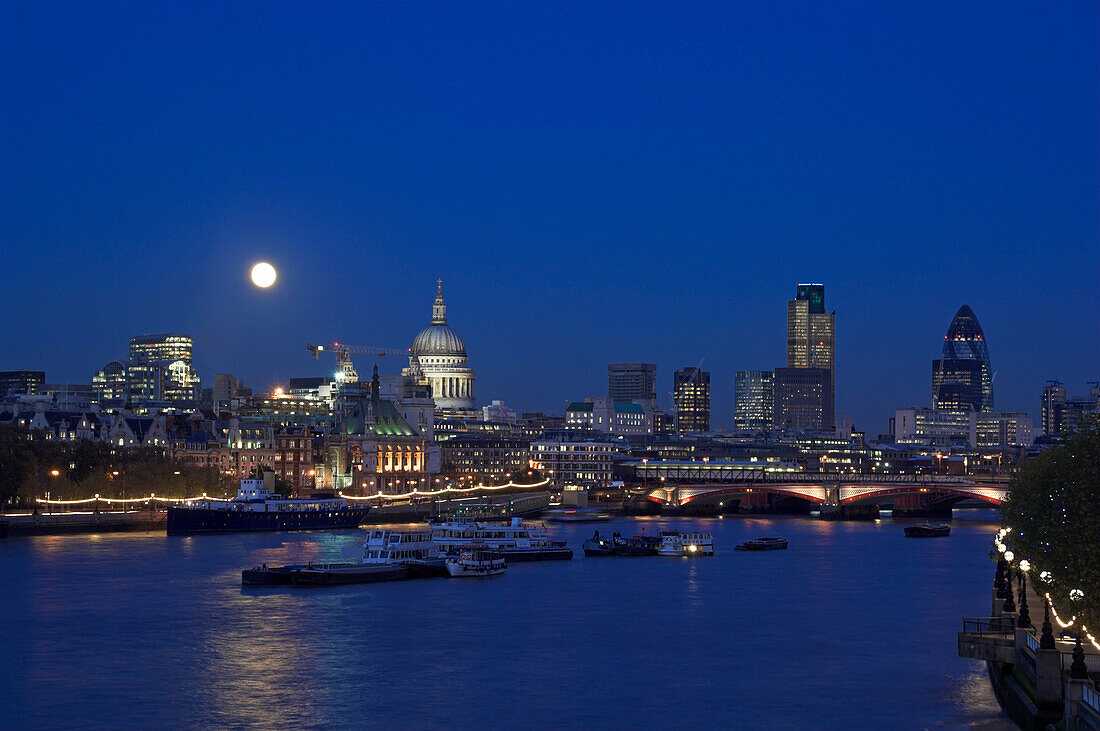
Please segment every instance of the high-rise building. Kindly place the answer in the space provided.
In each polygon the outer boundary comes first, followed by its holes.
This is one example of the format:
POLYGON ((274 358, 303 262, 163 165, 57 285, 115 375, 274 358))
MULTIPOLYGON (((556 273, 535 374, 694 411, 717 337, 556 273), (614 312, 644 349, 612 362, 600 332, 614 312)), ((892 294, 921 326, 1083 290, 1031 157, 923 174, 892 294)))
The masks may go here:
POLYGON ((963 305, 956 313, 946 333, 941 359, 932 360, 932 404, 934 409, 954 411, 975 411, 981 413, 992 413, 994 404, 990 358, 983 331, 974 313, 968 305, 963 305))
POLYGON ((735 397, 734 420, 737 429, 766 431, 773 428, 774 406, 774 371, 755 370, 753 371, 739 371, 735 373, 735 397))
POLYGON ((1041 426, 1043 435, 1049 436, 1060 434, 1060 427, 1062 408, 1066 401, 1066 387, 1058 381, 1050 381, 1043 389, 1041 400, 1041 426))
POLYGON ((710 428, 710 373, 701 370, 697 367, 675 370, 673 396, 679 432, 708 432, 710 428))
POLYGON ((12 394, 35 394, 45 381, 45 371, 16 370, 14 371, 0 371, 0 397, 12 394))
POLYGON ((608 395, 613 401, 650 400, 656 402, 656 364, 648 363, 632 362, 634 363, 612 363, 608 365, 608 395))
POLYGON ((834 429, 834 406, 832 400, 832 371, 824 368, 777 368, 774 377, 774 409, 773 422, 774 428, 785 430, 805 428, 834 429))
MULTIPOLYGON (((824 284, 797 284, 795 299, 787 302, 787 368, 800 368, 823 369, 828 371, 828 396, 820 402, 830 410, 815 420, 831 426, 834 422, 835 384, 835 313, 827 313, 825 307, 825 293, 824 284)), ((774 425, 781 427, 778 421, 774 425)))
POLYGON ((788 330, 787 345, 787 368, 804 368, 808 367, 834 369, 835 361, 835 313, 826 313, 824 302, 824 284, 798 284, 796 291, 796 299, 787 302, 787 326, 788 330))
POLYGON ((158 400, 181 402, 199 401, 201 392, 200 380, 192 365, 193 339, 189 336, 176 333, 136 335, 129 340, 130 360, 127 366, 130 388, 130 398, 135 401, 158 400))
POLYGON ((182 361, 188 365, 192 364, 192 355, 193 341, 191 337, 182 334, 167 333, 163 334, 149 334, 132 337, 129 342, 131 360, 140 361, 166 361, 170 363, 176 361, 182 361))

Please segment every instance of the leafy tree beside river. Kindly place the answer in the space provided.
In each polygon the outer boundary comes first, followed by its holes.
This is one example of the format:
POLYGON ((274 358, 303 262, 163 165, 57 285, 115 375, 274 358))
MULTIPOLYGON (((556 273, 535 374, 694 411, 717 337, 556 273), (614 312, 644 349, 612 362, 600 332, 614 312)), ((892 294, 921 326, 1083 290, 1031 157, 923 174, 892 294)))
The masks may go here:
POLYGON ((220 474, 216 469, 191 466, 166 454, 163 450, 144 448, 122 448, 88 440, 66 443, 47 440, 43 433, 30 432, 11 425, 0 425, 0 509, 34 507, 36 498, 49 494, 52 499, 84 499, 98 495, 114 498, 136 498, 154 493, 166 497, 191 497, 205 493, 219 496, 236 490, 236 481, 220 474))
POLYGON ((1010 485, 1010 495, 1002 510, 1003 526, 1012 529, 1005 541, 1013 552, 1015 561, 1026 559, 1033 565, 1029 577, 1040 591, 1048 591, 1060 612, 1076 614, 1096 637, 1100 626, 1100 419, 1092 418, 1079 427, 1065 442, 1024 463, 1010 485), (1044 581, 1043 572, 1049 572, 1049 581, 1044 581))

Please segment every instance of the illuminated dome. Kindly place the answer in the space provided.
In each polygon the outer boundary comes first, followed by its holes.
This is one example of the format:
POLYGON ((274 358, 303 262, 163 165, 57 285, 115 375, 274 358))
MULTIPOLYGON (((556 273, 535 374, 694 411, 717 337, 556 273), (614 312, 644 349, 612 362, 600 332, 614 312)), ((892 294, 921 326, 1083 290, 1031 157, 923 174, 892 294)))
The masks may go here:
POLYGON ((433 318, 433 323, 421 331, 414 340, 413 349, 414 354, 418 356, 466 356, 466 350, 463 340, 447 324, 436 324, 433 318))
POLYGON ((474 385, 475 373, 468 365, 466 348, 463 339, 447 325, 446 307, 442 292, 441 279, 438 284, 437 293, 433 307, 431 323, 416 336, 412 348, 412 357, 415 361, 415 369, 410 364, 409 374, 416 370, 420 376, 426 379, 437 408, 443 410, 454 410, 473 409, 475 404, 474 385))

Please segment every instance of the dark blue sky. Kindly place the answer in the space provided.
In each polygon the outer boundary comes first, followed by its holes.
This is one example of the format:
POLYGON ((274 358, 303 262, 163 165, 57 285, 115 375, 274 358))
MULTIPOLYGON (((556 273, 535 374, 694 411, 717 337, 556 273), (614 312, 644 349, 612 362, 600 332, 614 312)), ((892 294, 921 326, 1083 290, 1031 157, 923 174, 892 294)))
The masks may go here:
POLYGON ((89 382, 95 368, 124 355, 130 334, 176 330, 194 335, 199 373, 232 372, 256 388, 332 369, 309 358, 306 340, 405 346, 428 321, 436 276, 444 277, 451 323, 467 342, 480 402, 499 397, 518 409, 559 412, 566 400, 605 393, 607 361, 655 360, 664 401, 675 369, 700 362, 712 373, 714 424, 732 423, 733 371, 785 364, 785 305, 800 280, 826 283, 828 308, 837 312, 837 411, 874 435, 885 430, 893 408, 929 403, 930 363, 959 304, 971 304, 990 343, 998 409, 1036 411, 1043 381, 1059 377, 1075 395, 1100 374, 1100 54, 1100 3, 728 3, 722 4, 24 3, 0 3, 0 369, 44 368, 50 381, 89 382), (258 258, 273 261, 282 277, 270 292, 247 285, 247 269, 258 258))

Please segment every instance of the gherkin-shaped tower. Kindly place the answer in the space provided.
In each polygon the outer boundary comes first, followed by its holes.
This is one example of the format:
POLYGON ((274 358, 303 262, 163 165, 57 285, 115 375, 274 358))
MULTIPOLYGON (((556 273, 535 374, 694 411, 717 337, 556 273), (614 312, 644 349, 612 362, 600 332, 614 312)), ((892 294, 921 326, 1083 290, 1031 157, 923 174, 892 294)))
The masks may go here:
POLYGON ((952 411, 973 411, 990 414, 994 408, 991 365, 986 339, 976 316, 968 305, 962 305, 956 313, 946 333, 941 358, 932 361, 932 400, 934 409, 952 411))

